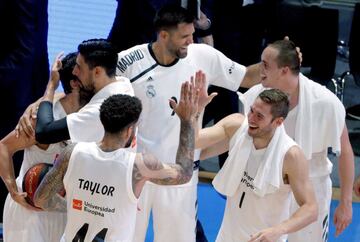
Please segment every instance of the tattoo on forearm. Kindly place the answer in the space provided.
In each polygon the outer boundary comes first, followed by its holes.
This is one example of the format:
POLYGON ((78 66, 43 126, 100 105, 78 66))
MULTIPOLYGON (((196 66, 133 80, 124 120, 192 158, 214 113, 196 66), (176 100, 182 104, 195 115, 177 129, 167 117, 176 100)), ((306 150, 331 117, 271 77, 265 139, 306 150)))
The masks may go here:
POLYGON ((181 123, 180 136, 180 140, 177 154, 176 159, 176 163, 180 165, 182 169, 181 173, 180 171, 178 178, 180 182, 181 181, 187 180, 192 177, 193 167, 195 142, 194 141, 194 130, 193 123, 191 122, 186 122, 182 121, 181 123))
POLYGON ((35 200, 46 210, 52 210, 54 209, 63 211, 63 205, 66 210, 66 203, 64 205, 64 201, 59 200, 57 193, 64 187, 63 182, 63 178, 66 172, 68 165, 69 159, 75 144, 69 144, 60 155, 57 160, 52 169, 46 175, 42 181, 35 194, 35 200))
POLYGON ((60 195, 56 194, 50 198, 44 205, 43 208, 48 211, 65 212, 67 211, 67 206, 66 199, 61 197, 60 195))
MULTIPOLYGON (((164 185, 170 185, 183 184, 187 182, 191 179, 193 170, 194 150, 194 130, 192 122, 181 122, 180 137, 179 145, 176 158, 176 164, 166 164, 168 167, 167 172, 162 171, 161 175, 163 176, 156 179, 151 179, 151 181, 157 184, 164 185)), ((147 168, 154 171, 160 170, 164 169, 163 164, 154 157, 151 163, 146 163, 147 168)))

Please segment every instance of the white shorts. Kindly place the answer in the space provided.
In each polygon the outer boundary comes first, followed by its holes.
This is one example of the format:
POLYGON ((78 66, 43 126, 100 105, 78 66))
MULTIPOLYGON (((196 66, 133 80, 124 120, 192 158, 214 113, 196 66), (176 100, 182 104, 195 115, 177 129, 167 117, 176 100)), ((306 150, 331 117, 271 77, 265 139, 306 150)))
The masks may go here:
POLYGON ((5 202, 3 216, 3 234, 4 242, 59 242, 64 231, 66 222, 66 213, 54 212, 40 212, 29 210, 17 203, 8 195, 5 202))
POLYGON ((163 242, 167 241, 176 242, 194 242, 196 235, 195 231, 196 227, 196 210, 197 194, 198 172, 196 169, 191 180, 187 185, 173 186, 163 186, 147 183, 144 186, 139 199, 135 233, 133 242, 144 242, 147 230, 150 213, 152 210, 153 220, 154 242, 163 242))
MULTIPOLYGON (((317 221, 311 224, 299 231, 294 233, 289 234, 288 238, 288 242, 302 242, 306 241, 317 242, 324 242, 328 241, 329 225, 330 210, 330 206, 332 194, 332 183, 329 175, 321 177, 309 178, 313 185, 316 198, 318 205, 318 210, 319 212, 317 221)), ((291 207, 291 214, 295 212, 298 206, 293 196, 291 207)))

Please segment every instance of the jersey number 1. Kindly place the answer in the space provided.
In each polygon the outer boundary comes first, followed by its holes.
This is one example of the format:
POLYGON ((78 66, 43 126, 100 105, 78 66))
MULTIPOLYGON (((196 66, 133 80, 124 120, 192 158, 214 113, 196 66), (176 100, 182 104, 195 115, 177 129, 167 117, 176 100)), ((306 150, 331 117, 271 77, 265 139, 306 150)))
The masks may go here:
POLYGON ((239 204, 239 208, 243 207, 242 206, 243 201, 245 196, 245 192, 243 192, 241 196, 239 204))
MULTIPOLYGON (((73 242, 84 242, 89 225, 88 223, 85 223, 78 231, 76 235, 74 237, 72 241, 73 242)), ((103 242, 105 238, 108 228, 103 228, 95 237, 92 241, 95 242, 103 242)))

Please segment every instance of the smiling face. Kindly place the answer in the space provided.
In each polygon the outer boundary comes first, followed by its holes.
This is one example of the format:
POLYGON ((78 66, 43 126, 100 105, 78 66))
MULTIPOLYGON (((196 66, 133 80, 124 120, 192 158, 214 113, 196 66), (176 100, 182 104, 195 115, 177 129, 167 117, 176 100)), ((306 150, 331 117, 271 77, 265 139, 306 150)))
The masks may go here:
POLYGON ((261 82, 264 87, 275 88, 279 88, 279 81, 280 83, 284 74, 284 67, 279 67, 277 63, 277 59, 279 52, 278 50, 270 46, 266 48, 265 48, 261 56, 260 73, 261 82))
POLYGON ((180 23, 182 24, 178 24, 177 28, 167 31, 167 36, 165 39, 166 48, 169 54, 173 56, 175 58, 185 58, 187 55, 188 47, 193 41, 194 25, 191 23, 180 23))
POLYGON ((72 73, 76 76, 80 84, 80 91, 86 94, 85 96, 91 95, 95 92, 94 79, 94 69, 93 67, 92 71, 86 63, 83 56, 80 54, 78 54, 76 59, 76 63, 72 73))
POLYGON ((272 114, 271 113, 271 105, 264 102, 259 98, 257 98, 254 103, 251 107, 248 114, 248 124, 249 122, 248 134, 253 138, 262 138, 271 137, 273 133, 278 125, 276 121, 279 118, 275 119, 274 119, 272 114))

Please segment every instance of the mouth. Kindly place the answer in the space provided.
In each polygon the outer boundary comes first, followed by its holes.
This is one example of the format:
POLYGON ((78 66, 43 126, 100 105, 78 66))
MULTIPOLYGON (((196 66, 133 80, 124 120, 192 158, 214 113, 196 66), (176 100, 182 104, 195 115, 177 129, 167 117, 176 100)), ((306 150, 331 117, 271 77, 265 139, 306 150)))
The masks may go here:
POLYGON ((254 131, 254 130, 258 129, 258 126, 249 124, 249 129, 250 131, 254 131))

